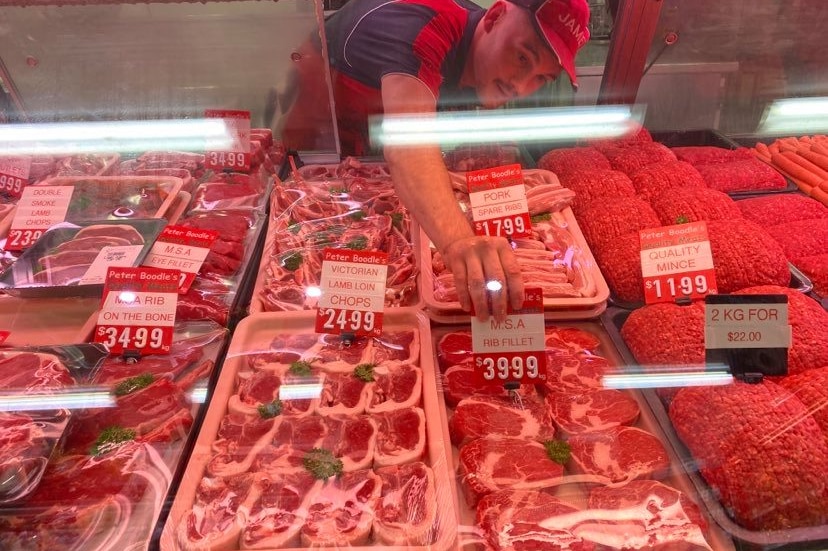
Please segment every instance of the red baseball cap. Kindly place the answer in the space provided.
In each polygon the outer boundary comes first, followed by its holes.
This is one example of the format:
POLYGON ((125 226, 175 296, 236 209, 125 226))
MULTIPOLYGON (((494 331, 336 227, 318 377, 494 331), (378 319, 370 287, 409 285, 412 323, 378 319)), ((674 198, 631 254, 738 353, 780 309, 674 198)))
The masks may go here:
POLYGON ((567 73, 573 86, 577 86, 575 64, 575 57, 579 49, 586 44, 590 36, 588 26, 590 14, 587 0, 508 0, 512 3, 530 10, 533 14, 537 29, 556 55, 562 67, 567 73))

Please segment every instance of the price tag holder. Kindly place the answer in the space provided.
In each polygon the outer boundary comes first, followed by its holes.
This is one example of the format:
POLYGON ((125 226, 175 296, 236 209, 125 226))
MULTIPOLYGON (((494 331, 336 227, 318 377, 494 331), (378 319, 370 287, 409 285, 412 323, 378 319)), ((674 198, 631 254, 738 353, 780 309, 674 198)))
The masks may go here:
POLYGON ((514 164, 489 169, 467 172, 466 176, 474 224, 474 230, 477 235, 496 236, 511 238, 517 238, 531 236, 531 225, 521 165, 514 164))
POLYGON ((792 329, 788 322, 788 296, 781 295, 708 295, 705 300, 705 339, 706 363, 727 364, 734 376, 755 373, 772 376, 787 376, 787 359, 792 337, 792 329))
POLYGON ((93 341, 106 345, 110 353, 119 354, 125 351, 138 351, 141 355, 166 354, 170 352, 174 329, 179 275, 179 271, 142 267, 133 268, 111 267, 107 273, 102 302, 93 341))
POLYGON ((219 235, 217 231, 188 228, 184 226, 167 226, 159 235, 142 264, 144 266, 165 269, 175 269, 180 271, 178 294, 184 294, 188 291, 215 241, 219 235))
POLYGON ((74 186, 30 186, 23 189, 7 238, 5 249, 9 251, 22 251, 34 244, 41 235, 53 225, 64 222, 74 190, 74 186))
POLYGON ((471 321, 473 358, 476 384, 480 386, 501 385, 510 383, 537 384, 546 380, 546 357, 542 290, 538 288, 526 288, 523 307, 516 311, 509 307, 507 311, 507 318, 502 322, 496 322, 493 317, 482 323, 473 316, 471 321))
POLYGON ((27 156, 0 157, 0 194, 13 199, 19 199, 28 182, 31 164, 31 157, 27 156))
POLYGON ((337 249, 324 249, 320 284, 320 290, 315 327, 316 332, 334 334, 352 334, 358 336, 379 336, 382 332, 383 314, 385 299, 388 254, 383 252, 337 249))
POLYGON ((706 222, 700 221, 684 224, 641 230, 640 235, 641 251, 640 255, 644 288, 644 297, 647 304, 662 302, 672 302, 678 299, 699 299, 717 292, 715 274, 706 222))
POLYGON ((250 112, 243 110, 205 110, 205 119, 219 119, 223 121, 226 129, 224 140, 229 137, 231 143, 219 145, 208 139, 205 161, 206 168, 220 171, 249 172, 251 167, 250 138, 250 112))

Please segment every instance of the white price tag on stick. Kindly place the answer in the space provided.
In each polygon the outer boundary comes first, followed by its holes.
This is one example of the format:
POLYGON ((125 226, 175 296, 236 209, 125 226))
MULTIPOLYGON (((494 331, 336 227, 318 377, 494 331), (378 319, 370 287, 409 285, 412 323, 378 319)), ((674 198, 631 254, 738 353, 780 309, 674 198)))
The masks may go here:
POLYGON ((74 186, 31 186, 24 189, 16 210, 7 239, 6 250, 13 251, 20 251, 28 248, 35 243, 40 236, 52 226, 65 221, 74 190, 74 186))

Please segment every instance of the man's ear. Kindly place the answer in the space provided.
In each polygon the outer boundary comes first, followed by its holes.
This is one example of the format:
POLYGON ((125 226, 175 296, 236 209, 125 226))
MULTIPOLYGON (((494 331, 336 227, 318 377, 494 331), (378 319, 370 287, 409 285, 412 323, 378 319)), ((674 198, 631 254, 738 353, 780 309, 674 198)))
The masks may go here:
POLYGON ((496 21, 497 21, 506 13, 507 7, 504 0, 497 0, 485 13, 483 22, 485 31, 490 32, 496 21))

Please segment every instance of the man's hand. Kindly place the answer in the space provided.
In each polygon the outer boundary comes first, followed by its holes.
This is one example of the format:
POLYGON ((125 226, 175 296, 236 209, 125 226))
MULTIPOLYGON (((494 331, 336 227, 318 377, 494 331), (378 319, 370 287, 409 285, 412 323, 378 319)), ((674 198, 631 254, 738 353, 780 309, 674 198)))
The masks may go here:
POLYGON ((508 241, 503 237, 473 236, 459 239, 446 246, 442 253, 445 264, 453 273, 460 304, 468 312, 473 304, 476 316, 483 322, 491 314, 500 322, 505 318, 509 302, 515 310, 522 305, 524 297, 524 288, 519 266, 508 241))

